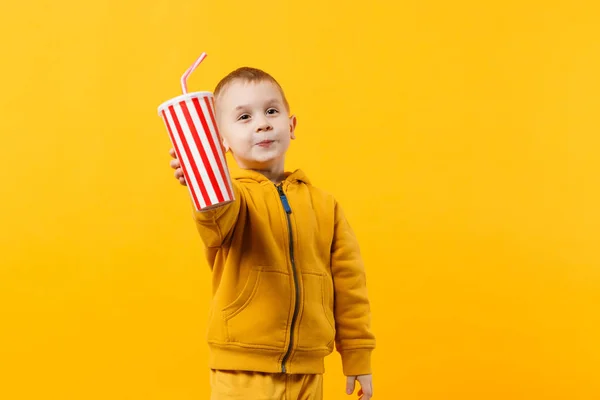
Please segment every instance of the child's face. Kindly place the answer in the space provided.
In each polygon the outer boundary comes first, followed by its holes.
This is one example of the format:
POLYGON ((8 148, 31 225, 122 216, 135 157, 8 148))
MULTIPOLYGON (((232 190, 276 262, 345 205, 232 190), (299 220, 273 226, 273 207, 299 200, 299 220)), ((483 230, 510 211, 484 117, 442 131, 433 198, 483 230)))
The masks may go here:
POLYGON ((252 83, 236 80, 229 84, 216 100, 217 122, 222 135, 225 148, 231 150, 236 161, 241 168, 261 170, 270 170, 277 169, 283 171, 285 154, 294 135, 296 120, 294 116, 289 117, 279 88, 270 81, 264 81, 252 83))

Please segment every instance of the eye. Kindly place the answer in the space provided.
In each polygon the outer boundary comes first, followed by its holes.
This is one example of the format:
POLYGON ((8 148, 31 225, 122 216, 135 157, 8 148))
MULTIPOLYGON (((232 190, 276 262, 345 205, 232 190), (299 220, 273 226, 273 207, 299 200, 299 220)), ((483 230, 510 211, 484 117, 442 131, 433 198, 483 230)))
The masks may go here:
POLYGON ((267 109, 266 113, 272 115, 277 114, 279 111, 277 109, 273 108, 268 108, 270 109, 267 109))
POLYGON ((246 120, 250 118, 250 115, 248 114, 243 114, 237 118, 239 119, 237 120, 246 120))

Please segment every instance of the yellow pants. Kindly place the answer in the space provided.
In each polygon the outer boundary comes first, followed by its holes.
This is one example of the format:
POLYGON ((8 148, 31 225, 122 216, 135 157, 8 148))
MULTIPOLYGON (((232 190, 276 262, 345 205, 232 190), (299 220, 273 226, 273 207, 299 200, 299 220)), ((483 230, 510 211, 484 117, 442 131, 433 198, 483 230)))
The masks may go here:
POLYGON ((211 370, 210 376, 211 388, 211 400, 323 400, 323 374, 307 375, 300 374, 296 375, 262 373, 256 372, 211 370))

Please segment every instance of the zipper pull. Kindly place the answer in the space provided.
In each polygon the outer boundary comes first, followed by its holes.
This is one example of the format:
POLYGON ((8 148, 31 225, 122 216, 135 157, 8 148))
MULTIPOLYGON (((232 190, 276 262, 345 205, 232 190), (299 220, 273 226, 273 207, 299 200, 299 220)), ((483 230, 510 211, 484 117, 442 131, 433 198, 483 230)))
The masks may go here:
POLYGON ((279 193, 280 199, 284 208, 284 209, 287 214, 291 214, 292 211, 287 198, 283 190, 281 185, 276 185, 277 189, 279 193))

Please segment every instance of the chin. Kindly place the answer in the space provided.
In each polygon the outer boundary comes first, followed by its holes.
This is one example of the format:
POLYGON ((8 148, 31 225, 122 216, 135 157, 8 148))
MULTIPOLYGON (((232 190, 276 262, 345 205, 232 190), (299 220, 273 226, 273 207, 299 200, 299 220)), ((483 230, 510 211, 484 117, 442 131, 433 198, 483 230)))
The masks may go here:
POLYGON ((252 161, 255 163, 267 164, 271 164, 276 162, 280 159, 281 159, 283 155, 278 153, 276 154, 271 153, 269 154, 262 154, 256 157, 252 157, 252 161))
POLYGON ((257 159, 249 160, 248 164, 253 166, 252 167, 252 168, 257 169, 269 169, 278 163, 278 158, 261 158, 257 159))

